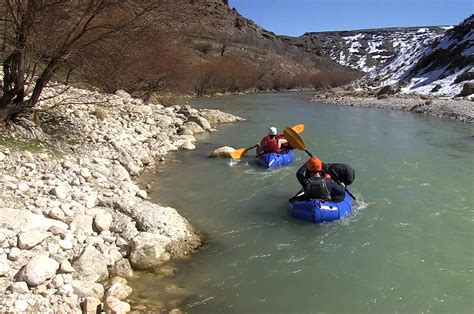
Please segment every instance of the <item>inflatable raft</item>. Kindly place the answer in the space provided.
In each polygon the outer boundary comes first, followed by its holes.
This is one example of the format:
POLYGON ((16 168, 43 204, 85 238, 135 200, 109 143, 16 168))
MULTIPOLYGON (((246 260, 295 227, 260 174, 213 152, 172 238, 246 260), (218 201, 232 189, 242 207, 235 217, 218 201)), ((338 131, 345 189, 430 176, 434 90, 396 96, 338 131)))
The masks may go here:
POLYGON ((351 212, 352 208, 352 198, 346 190, 344 200, 340 202, 335 203, 324 201, 318 199, 306 200, 300 200, 296 199, 289 202, 289 211, 292 217, 314 223, 319 223, 325 221, 330 221, 340 219, 351 212))
POLYGON ((282 166, 288 164, 292 163, 294 160, 294 154, 293 149, 291 149, 286 153, 285 154, 279 153, 267 153, 259 155, 256 158, 256 162, 257 164, 266 168, 282 166))

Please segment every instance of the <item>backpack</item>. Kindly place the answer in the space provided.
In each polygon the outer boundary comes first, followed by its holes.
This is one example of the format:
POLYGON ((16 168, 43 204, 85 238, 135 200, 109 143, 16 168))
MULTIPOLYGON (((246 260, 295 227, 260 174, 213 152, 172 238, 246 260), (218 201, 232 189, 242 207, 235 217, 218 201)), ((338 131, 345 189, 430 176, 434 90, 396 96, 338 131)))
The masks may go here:
POLYGON ((324 178, 320 177, 310 177, 305 181, 304 194, 305 198, 308 199, 319 199, 327 201, 330 201, 331 199, 330 193, 328 189, 324 178))
POLYGON ((345 164, 339 163, 331 163, 329 164, 324 164, 323 169, 328 173, 329 173, 334 180, 337 181, 344 183, 346 186, 350 185, 355 179, 355 170, 350 166, 345 164))

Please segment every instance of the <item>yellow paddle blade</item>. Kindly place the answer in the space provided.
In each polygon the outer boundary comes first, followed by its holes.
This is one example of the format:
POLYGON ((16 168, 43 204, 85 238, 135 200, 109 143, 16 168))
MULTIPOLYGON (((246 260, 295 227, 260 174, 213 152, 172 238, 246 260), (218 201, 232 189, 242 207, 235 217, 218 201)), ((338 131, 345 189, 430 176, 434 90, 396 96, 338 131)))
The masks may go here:
POLYGON ((290 128, 293 129, 297 134, 298 132, 298 134, 303 132, 304 130, 304 124, 297 124, 299 125, 295 125, 290 128))
POLYGON ((306 150, 306 147, 304 142, 297 132, 291 128, 287 128, 289 127, 285 128, 283 134, 284 136, 288 141, 291 146, 297 149, 304 150, 306 150))
POLYGON ((240 148, 235 150, 230 154, 232 159, 239 159, 245 154, 247 149, 245 148, 240 148))

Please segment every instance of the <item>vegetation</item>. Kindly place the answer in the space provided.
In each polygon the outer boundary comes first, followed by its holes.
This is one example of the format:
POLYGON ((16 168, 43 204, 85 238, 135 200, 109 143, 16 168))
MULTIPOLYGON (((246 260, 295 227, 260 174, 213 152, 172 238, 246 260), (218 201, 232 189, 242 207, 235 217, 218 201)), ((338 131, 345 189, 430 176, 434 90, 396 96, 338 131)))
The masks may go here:
POLYGON ((183 94, 210 95, 215 93, 266 90, 282 90, 298 88, 323 88, 345 84, 358 76, 357 72, 348 71, 340 67, 328 66, 329 61, 319 59, 293 46, 287 45, 268 32, 263 37, 247 26, 247 21, 235 12, 227 8, 226 0, 219 4, 229 11, 217 14, 204 1, 178 0, 147 1, 143 0, 3 0, 0 9, 0 26, 3 32, 0 38, 3 71, 2 90, 0 96, 0 122, 15 118, 18 114, 31 111, 38 102, 45 86, 53 79, 69 84, 91 85, 107 92, 123 89, 145 100, 167 93, 183 94))

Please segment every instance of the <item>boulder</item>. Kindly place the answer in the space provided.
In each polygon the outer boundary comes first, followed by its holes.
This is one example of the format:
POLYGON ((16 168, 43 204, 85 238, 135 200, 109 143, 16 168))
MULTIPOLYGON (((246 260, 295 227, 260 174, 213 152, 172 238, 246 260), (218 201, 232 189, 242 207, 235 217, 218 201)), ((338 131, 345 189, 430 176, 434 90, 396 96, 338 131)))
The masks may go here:
POLYGON ((393 89, 391 85, 388 85, 384 86, 378 91, 377 96, 380 97, 382 95, 391 94, 393 91, 393 89))
POLYGON ((184 128, 192 132, 193 134, 204 133, 205 131, 200 125, 195 122, 189 121, 191 122, 187 122, 184 124, 184 128))
POLYGON ((108 278, 107 262, 104 256, 96 249, 91 245, 87 245, 84 249, 78 259, 75 260, 72 265, 76 271, 74 273, 76 277, 82 279, 80 280, 95 282, 104 280, 108 278))
POLYGON ((102 299, 104 295, 104 286, 98 283, 87 281, 73 280, 71 283, 72 286, 75 294, 82 298, 91 297, 97 298, 98 299, 102 299))
POLYGON ((47 255, 41 254, 33 257, 26 265, 21 271, 21 278, 31 286, 36 286, 41 284, 47 280, 53 278, 56 274, 56 272, 59 268, 59 264, 55 260, 50 258, 47 255))
POLYGON ((5 227, 9 229, 15 230, 19 230, 23 232, 29 232, 27 231, 37 230, 41 232, 45 232, 46 231, 53 226, 66 230, 69 228, 65 223, 52 219, 45 218, 41 215, 35 214, 27 210, 21 209, 3 208, 0 212, 0 227, 5 227))
POLYGON ((235 151, 235 149, 231 147, 227 146, 223 146, 216 149, 211 153, 209 157, 212 158, 216 158, 220 157, 225 158, 230 158, 233 151, 235 151))
POLYGON ((133 289, 127 285, 123 283, 114 283, 108 290, 106 293, 106 297, 112 296, 118 298, 116 299, 122 300, 126 299, 133 291, 133 289))
POLYGON ((95 229, 99 232, 105 231, 109 229, 112 223, 112 219, 113 219, 111 214, 107 212, 99 212, 95 215, 94 220, 94 225, 95 229))
POLYGON ((110 276, 117 276, 126 278, 130 278, 134 276, 133 270, 130 263, 128 259, 124 258, 118 261, 111 267, 110 272, 110 276))
POLYGON ((474 82, 466 82, 468 83, 464 83, 463 88, 459 96, 464 97, 464 96, 468 96, 474 93, 474 82))
POLYGON ((242 121, 246 120, 242 118, 234 115, 223 112, 219 110, 213 109, 203 109, 201 110, 200 110, 199 114, 206 119, 209 123, 213 124, 220 123, 227 123, 241 121, 242 121))
POLYGON ((43 241, 44 239, 48 238, 51 234, 48 232, 44 233, 37 230, 33 230, 25 233, 20 234, 18 238, 18 247, 21 249, 28 249, 32 248, 43 241))
POLYGON ((120 314, 129 312, 131 308, 129 304, 118 299, 112 296, 108 297, 107 297, 104 303, 104 309, 106 313, 115 313, 120 314))
POLYGON ((95 314, 101 312, 101 307, 100 309, 101 304, 100 300, 97 298, 89 296, 88 298, 87 296, 81 304, 82 313, 89 314, 95 314))
POLYGON ((197 123, 200 127, 207 131, 209 131, 212 129, 211 125, 208 120, 200 116, 189 116, 187 120, 187 122, 193 122, 197 123))
POLYGON ((132 239, 131 243, 131 247, 130 262, 134 269, 142 270, 151 269, 165 262, 162 256, 166 251, 166 246, 171 242, 169 238, 159 234, 144 232, 140 232, 136 237, 132 239))

